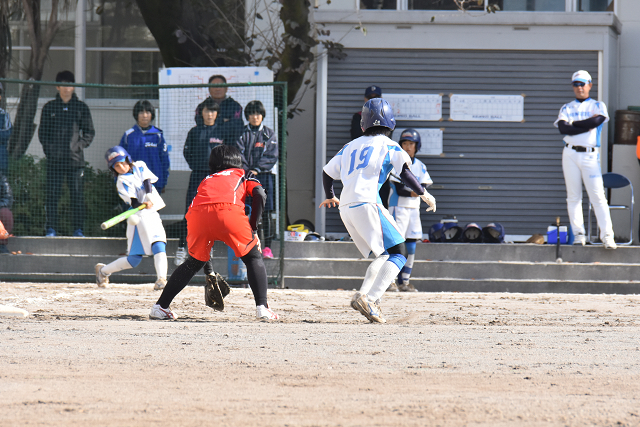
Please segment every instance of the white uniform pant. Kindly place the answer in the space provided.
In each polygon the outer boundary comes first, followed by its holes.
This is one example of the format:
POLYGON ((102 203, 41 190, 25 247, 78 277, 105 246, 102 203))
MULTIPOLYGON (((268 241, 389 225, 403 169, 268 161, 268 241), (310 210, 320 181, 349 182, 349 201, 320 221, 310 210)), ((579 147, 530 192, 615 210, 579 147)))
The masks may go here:
POLYGON ((585 235, 584 220, 582 204, 582 184, 583 182, 594 211, 600 231, 600 236, 603 241, 605 237, 614 237, 612 223, 604 189, 600 164, 599 148, 592 152, 578 152, 566 146, 563 151, 562 164, 567 193, 567 206, 570 223, 574 235, 585 235))

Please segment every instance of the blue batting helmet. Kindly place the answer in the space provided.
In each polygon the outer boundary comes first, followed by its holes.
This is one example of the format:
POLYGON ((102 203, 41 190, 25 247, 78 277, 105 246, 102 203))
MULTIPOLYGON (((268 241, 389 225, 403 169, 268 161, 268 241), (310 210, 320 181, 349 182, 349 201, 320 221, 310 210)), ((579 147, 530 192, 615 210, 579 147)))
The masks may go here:
POLYGON ((391 130, 395 129, 396 123, 391 106, 383 98, 373 98, 365 103, 362 110, 361 124, 361 128, 363 132, 372 127, 377 126, 387 127, 391 130))
POLYGON ((131 157, 127 151, 123 147, 119 146, 114 146, 106 151, 105 158, 108 164, 109 168, 111 168, 118 162, 128 161, 132 163, 133 161, 131 157))
POLYGON ((410 129, 405 129, 401 134, 399 141, 401 144, 403 140, 410 141, 417 143, 416 144, 416 153, 420 150, 421 146, 421 138, 419 133, 414 129, 408 128, 410 129))

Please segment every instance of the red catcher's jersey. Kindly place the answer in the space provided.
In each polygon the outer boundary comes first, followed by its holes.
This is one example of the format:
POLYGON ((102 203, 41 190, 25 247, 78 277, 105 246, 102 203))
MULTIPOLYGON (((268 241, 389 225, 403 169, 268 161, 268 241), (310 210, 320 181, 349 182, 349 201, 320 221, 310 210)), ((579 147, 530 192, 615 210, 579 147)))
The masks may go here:
POLYGON ((208 204, 221 203, 232 203, 244 207, 246 195, 251 195, 254 188, 261 185, 257 179, 245 177, 245 173, 243 169, 238 169, 234 168, 224 170, 206 177, 200 184, 198 188, 197 193, 190 206, 191 207, 208 204))

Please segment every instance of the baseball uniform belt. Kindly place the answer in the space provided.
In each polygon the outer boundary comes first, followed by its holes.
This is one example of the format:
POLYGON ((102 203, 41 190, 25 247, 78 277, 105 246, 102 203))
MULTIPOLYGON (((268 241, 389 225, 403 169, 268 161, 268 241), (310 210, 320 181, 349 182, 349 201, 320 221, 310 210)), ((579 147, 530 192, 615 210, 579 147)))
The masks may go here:
POLYGON ((574 146, 569 144, 565 144, 565 146, 570 148, 578 152, 593 152, 597 149, 594 147, 574 146))

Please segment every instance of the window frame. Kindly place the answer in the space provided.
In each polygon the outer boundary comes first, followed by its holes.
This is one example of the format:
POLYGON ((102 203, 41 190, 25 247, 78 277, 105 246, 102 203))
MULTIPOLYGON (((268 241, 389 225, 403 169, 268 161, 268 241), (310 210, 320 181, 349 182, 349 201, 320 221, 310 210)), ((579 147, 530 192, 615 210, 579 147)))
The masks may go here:
MULTIPOLYGON (((578 12, 578 0, 565 0, 565 12, 578 12)), ((379 11, 388 11, 393 10, 404 11, 408 11, 408 0, 397 0, 397 4, 396 9, 382 9, 379 11)), ((614 8, 613 13, 617 15, 618 5, 619 1, 614 0, 614 8)), ((359 10, 373 10, 371 9, 360 9, 360 2, 357 0, 355 0, 356 8, 359 10)), ((485 10, 492 0, 484 0, 484 6, 483 10, 485 10)), ((448 11, 438 10, 438 12, 442 13, 453 12, 457 11, 448 11)), ((473 10, 468 13, 478 13, 483 11, 473 10)), ((592 12, 595 13, 603 13, 601 12, 592 12)))

